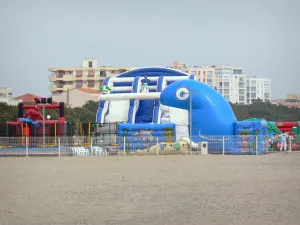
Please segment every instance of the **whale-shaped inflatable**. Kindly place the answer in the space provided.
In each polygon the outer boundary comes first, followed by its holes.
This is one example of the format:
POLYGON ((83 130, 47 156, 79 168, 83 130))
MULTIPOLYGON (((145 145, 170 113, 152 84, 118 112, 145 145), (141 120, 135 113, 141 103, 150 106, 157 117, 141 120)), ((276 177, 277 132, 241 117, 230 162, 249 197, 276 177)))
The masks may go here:
MULTIPOLYGON (((117 122, 118 146, 119 150, 134 152, 138 150, 150 150, 151 146, 157 145, 156 150, 162 149, 161 145, 179 146, 182 142, 182 146, 191 145, 192 149, 199 149, 199 142, 208 141, 208 153, 241 154, 261 154, 267 151, 266 140, 267 134, 266 121, 237 121, 231 106, 223 96, 213 88, 203 83, 194 80, 195 76, 171 69, 163 68, 150 67, 126 72, 115 77, 110 77, 106 78, 104 83, 111 91, 105 94, 102 94, 97 113, 97 123, 108 123, 106 129, 110 131, 109 124, 117 122), (146 91, 141 91, 143 84, 146 91), (190 132, 188 128, 193 128, 190 132), (187 118, 191 115, 192 118, 187 118)), ((106 135, 110 140, 110 134, 106 135)))
POLYGON ((178 81, 171 84, 162 91, 160 98, 161 104, 172 107, 188 110, 190 111, 190 101, 192 101, 191 113, 192 119, 192 132, 191 134, 193 142, 199 143, 197 142, 208 140, 207 137, 215 139, 221 139, 221 136, 229 136, 234 134, 234 125, 237 120, 235 115, 230 105, 222 95, 213 88, 204 83, 194 80, 181 80, 183 81, 178 81))

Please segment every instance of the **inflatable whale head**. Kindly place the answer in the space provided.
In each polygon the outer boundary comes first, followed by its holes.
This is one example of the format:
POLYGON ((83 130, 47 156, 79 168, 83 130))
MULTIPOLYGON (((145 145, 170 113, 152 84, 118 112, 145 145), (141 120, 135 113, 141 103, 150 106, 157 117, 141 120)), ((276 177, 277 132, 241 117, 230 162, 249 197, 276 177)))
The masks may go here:
POLYGON ((234 113, 230 105, 220 93, 206 84, 193 80, 182 80, 173 83, 166 87, 162 92, 160 98, 161 104, 171 107, 190 110, 190 103, 192 106, 190 115, 192 115, 192 133, 193 139, 202 135, 208 135, 212 136, 219 135, 234 135, 234 123, 237 121, 234 113))

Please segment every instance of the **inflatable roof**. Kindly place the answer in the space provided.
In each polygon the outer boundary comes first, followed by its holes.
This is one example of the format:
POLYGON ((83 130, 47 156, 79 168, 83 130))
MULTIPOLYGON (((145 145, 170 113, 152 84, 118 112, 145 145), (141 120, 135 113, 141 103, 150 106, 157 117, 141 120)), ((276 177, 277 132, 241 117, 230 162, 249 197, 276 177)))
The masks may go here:
POLYGON ((148 67, 150 68, 142 68, 129 71, 116 76, 117 77, 121 78, 122 77, 133 77, 140 76, 144 77, 145 76, 149 77, 168 76, 189 76, 189 74, 183 72, 168 68, 152 67, 148 67))

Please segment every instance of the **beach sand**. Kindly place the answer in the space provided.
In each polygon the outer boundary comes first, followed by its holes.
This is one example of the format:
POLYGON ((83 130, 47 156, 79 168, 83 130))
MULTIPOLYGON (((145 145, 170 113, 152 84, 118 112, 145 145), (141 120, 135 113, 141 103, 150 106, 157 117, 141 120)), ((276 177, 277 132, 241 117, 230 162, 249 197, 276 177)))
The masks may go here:
POLYGON ((109 224, 136 225, 145 224, 190 225, 205 224, 250 224, 277 225, 300 224, 300 153, 280 154, 276 153, 262 156, 228 156, 216 155, 140 156, 80 157, 42 158, 38 157, 28 158, 0 158, 0 225, 12 225, 89 224, 94 225, 109 224))

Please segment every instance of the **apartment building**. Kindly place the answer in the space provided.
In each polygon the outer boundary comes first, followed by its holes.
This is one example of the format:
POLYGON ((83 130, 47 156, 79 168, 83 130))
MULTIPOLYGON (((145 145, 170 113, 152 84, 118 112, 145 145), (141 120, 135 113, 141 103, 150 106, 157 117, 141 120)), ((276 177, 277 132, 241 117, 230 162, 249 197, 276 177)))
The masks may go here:
MULTIPOLYGON (((237 68, 227 65, 220 67, 216 67, 215 65, 207 66, 187 66, 184 62, 176 61, 168 68, 171 68, 191 74, 195 75, 197 80, 207 84, 215 88, 230 102, 241 104, 251 104, 254 100, 259 98, 264 101, 271 100, 271 80, 266 78, 260 78, 247 75, 243 68, 237 68)), ((96 59, 87 58, 83 60, 81 67, 61 68, 50 68, 51 75, 49 76, 49 80, 51 83, 49 90, 52 94, 53 98, 57 97, 57 99, 62 98, 62 93, 74 89, 85 89, 98 90, 98 88, 106 77, 119 75, 121 73, 134 69, 133 67, 122 67, 102 66, 98 66, 96 59)))
POLYGON ((271 80, 267 78, 261 78, 253 76, 248 76, 243 68, 236 68, 229 66, 231 65, 228 65, 216 68, 217 88, 224 98, 231 102, 241 104, 251 104, 255 100, 259 98, 264 101, 271 101, 271 80))
POLYGON ((267 78, 261 78, 250 76, 248 77, 247 78, 247 104, 251 104, 253 101, 254 100, 258 99, 258 98, 264 101, 271 101, 271 80, 267 78))
POLYGON ((12 97, 12 92, 11 88, 0 87, 0 102, 4 102, 7 103, 9 99, 13 98, 12 97))
POLYGON ((300 94, 288 94, 286 100, 286 101, 291 102, 300 102, 300 94))
POLYGON ((291 108, 300 108, 300 94, 287 94, 286 98, 284 99, 278 99, 270 101, 273 103, 273 104, 285 106, 291 108))
POLYGON ((12 95, 12 91, 11 88, 0 87, 0 102, 5 103, 9 105, 17 105, 20 101, 18 99, 14 99, 12 95))
POLYGON ((246 104, 247 99, 246 98, 246 89, 247 91, 246 84, 246 74, 243 68, 234 68, 229 65, 228 65, 220 67, 216 68, 215 67, 217 83, 217 88, 222 95, 223 95, 225 99, 231 102, 241 104, 246 104))
POLYGON ((189 74, 193 74, 195 75, 197 80, 207 84, 213 87, 216 87, 216 80, 215 67, 214 65, 210 66, 205 66, 201 67, 195 66, 188 66, 184 63, 182 62, 176 61, 168 68, 171 68, 188 73, 189 74))
POLYGON ((96 90, 98 90, 98 88, 102 83, 105 77, 111 76, 115 76, 119 74, 133 69, 132 67, 124 67, 102 66, 98 66, 96 59, 87 58, 83 60, 81 67, 59 68, 50 68, 49 71, 51 74, 49 77, 50 84, 49 91, 53 94, 51 95, 56 95, 71 89, 78 88, 86 88, 96 90))

